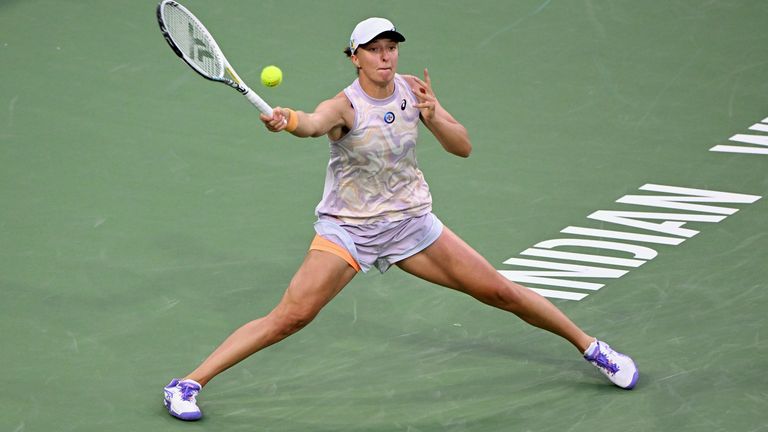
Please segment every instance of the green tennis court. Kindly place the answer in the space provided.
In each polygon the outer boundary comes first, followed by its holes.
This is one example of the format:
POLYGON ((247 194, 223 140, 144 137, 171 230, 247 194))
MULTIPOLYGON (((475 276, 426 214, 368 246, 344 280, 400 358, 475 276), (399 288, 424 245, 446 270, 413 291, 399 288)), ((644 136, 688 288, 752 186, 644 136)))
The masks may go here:
POLYGON ((398 269, 358 276, 307 329, 249 359, 212 381, 198 399, 207 417, 195 424, 171 419, 161 404, 163 384, 198 365, 235 327, 267 313, 276 304, 313 238, 314 208, 321 196, 328 154, 326 138, 302 140, 265 131, 254 108, 234 91, 200 78, 169 51, 155 20, 155 1, 0 0, 0 232, 0 431, 561 431, 768 431, 768 318, 768 30, 768 3, 761 1, 430 1, 408 2, 189 0, 183 3, 203 20, 243 79, 272 104, 309 111, 353 81, 356 73, 342 52, 354 24, 370 15, 390 18, 408 40, 400 46, 400 73, 420 74, 428 66, 439 100, 468 128, 475 149, 469 160, 451 156, 422 128, 418 159, 432 190, 435 214, 501 271, 538 280, 531 287, 556 292, 553 301, 586 330, 634 357, 642 374, 637 388, 626 392, 612 386, 562 340, 464 296, 410 277, 398 269), (573 245, 552 247, 560 239, 600 241, 647 252, 642 258, 621 250, 573 245), (270 90, 258 84, 260 70, 271 63, 283 68, 284 84, 270 90), (612 264, 573 260, 571 253, 613 258, 612 264), (627 196, 667 196, 667 201, 626 203, 627 196), (562 252, 545 256, 523 255, 527 249, 562 252), (678 193, 641 189, 650 184, 678 193))

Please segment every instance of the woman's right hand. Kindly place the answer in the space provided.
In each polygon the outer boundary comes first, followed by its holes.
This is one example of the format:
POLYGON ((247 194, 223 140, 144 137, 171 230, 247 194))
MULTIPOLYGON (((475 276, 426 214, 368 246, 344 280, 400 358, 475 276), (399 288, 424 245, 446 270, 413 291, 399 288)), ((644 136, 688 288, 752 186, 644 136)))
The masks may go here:
POLYGON ((280 107, 274 107, 272 117, 269 117, 262 113, 260 115, 260 119, 264 124, 267 129, 272 132, 280 132, 284 130, 287 126, 288 121, 289 111, 280 107))

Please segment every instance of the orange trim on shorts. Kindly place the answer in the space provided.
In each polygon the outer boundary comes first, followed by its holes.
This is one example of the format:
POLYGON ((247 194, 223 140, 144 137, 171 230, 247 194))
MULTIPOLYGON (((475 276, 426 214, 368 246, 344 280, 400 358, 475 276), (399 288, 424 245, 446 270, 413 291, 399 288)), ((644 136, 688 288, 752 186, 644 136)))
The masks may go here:
POLYGON ((361 267, 347 249, 317 234, 316 234, 308 250, 317 250, 329 252, 341 258, 345 261, 358 272, 361 272, 361 267))

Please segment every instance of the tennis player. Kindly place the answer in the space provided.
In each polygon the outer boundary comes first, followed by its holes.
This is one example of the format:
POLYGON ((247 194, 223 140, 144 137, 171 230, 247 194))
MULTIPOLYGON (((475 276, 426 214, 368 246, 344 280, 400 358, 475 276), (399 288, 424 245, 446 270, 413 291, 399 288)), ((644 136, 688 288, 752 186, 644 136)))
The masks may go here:
POLYGON ((503 277, 480 255, 443 224, 433 213, 430 191, 416 160, 418 122, 422 122, 448 152, 464 158, 470 155, 472 146, 466 130, 439 102, 432 89, 428 71, 424 69, 424 78, 397 74, 399 46, 405 39, 386 18, 369 18, 356 25, 345 51, 358 72, 358 78, 349 86, 332 98, 321 102, 311 114, 276 106, 272 117, 260 116, 267 129, 274 132, 287 131, 298 137, 328 136, 331 150, 323 197, 316 209, 315 237, 303 262, 291 281, 281 301, 268 315, 245 324, 234 332, 198 367, 182 379, 174 379, 165 388, 165 403, 171 415, 184 420, 198 420, 202 415, 195 398, 203 386, 220 373, 260 350, 285 338, 301 329, 359 273, 375 268, 383 273, 392 265, 427 281, 463 292, 484 303, 513 313, 528 323, 563 337, 617 386, 630 390, 638 382, 638 371, 631 358, 613 350, 607 344, 584 332, 544 297, 503 277))

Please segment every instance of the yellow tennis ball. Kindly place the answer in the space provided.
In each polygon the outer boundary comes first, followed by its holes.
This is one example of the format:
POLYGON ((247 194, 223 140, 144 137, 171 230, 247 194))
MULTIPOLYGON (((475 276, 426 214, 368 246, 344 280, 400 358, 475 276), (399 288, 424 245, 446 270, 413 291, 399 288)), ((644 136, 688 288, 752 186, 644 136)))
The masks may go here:
POLYGON ((271 65, 266 67, 262 70, 261 75, 262 84, 268 87, 274 87, 279 85, 282 81, 282 72, 277 66, 271 65))

